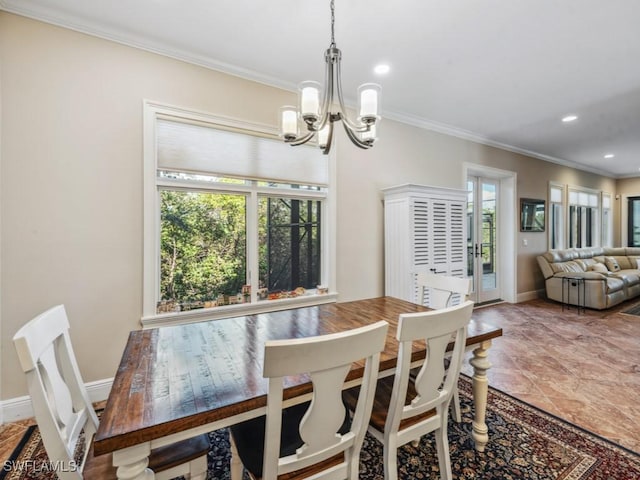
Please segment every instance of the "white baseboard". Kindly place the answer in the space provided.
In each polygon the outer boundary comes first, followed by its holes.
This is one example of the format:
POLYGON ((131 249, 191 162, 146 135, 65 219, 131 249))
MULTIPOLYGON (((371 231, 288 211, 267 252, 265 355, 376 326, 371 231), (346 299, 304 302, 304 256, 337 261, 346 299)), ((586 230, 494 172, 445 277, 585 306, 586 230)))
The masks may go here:
POLYGON ((545 298, 545 290, 543 289, 541 290, 536 290, 517 294, 517 303, 523 302, 540 298, 545 298))
MULTIPOLYGON (((0 403, 0 419, 2 419, 2 423, 7 423, 29 418, 34 417, 30 396, 24 396, 5 400, 0 403)), ((86 386, 90 400, 94 402, 102 401, 107 399, 113 383, 113 378, 87 383, 86 386)))

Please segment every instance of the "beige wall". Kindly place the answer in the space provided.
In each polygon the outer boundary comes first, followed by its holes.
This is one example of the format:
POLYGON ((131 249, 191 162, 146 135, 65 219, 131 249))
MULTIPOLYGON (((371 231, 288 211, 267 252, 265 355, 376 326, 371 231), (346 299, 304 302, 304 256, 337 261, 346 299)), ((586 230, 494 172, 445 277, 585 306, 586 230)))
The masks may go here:
MULTIPOLYGON (((0 148, 0 215, 2 225, 0 258, 1 398, 8 399, 27 393, 10 340, 17 328, 39 312, 60 302, 66 305, 72 325, 72 336, 85 381, 95 381, 113 376, 129 331, 138 328, 142 309, 142 99, 273 125, 279 106, 295 101, 294 94, 75 32, 0 12, 0 98, 2 109, 0 148)), ((383 217, 381 188, 408 182, 462 188, 464 162, 517 172, 519 196, 545 198, 549 180, 614 192, 615 181, 385 119, 380 126, 381 140, 372 151, 358 150, 340 134, 337 147, 338 228, 337 235, 337 284, 342 301, 383 294, 383 217)), ((518 293, 542 288, 534 257, 546 249, 546 234, 526 234, 530 246, 518 250, 518 293)))

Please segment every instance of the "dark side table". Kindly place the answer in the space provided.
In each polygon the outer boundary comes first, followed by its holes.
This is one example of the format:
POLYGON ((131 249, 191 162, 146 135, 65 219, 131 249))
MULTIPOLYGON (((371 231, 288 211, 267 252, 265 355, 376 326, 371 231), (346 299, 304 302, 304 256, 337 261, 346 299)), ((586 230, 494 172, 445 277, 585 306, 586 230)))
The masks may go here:
POLYGON ((577 307, 578 313, 585 311, 585 304, 586 290, 585 279, 582 277, 570 277, 562 277, 562 310, 564 311, 566 305, 567 310, 569 310, 571 305, 570 301, 572 288, 575 288, 577 295, 577 307), (566 302, 565 299, 565 290, 566 292, 566 302))

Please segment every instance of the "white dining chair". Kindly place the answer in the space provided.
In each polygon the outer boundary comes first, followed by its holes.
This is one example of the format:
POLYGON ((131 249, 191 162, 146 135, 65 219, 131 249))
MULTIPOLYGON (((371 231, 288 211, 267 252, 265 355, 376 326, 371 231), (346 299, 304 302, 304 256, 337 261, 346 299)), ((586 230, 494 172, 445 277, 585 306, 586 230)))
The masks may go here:
MULTIPOLYGON (((378 382, 369 428, 373 436, 383 443, 384 467, 384 480, 394 480, 398 479, 397 449, 404 444, 414 441, 431 432, 435 432, 435 437, 441 480, 451 480, 451 468, 447 435, 448 407, 457 385, 461 365, 465 355, 466 329, 471 317, 474 302, 466 301, 459 305, 438 310, 400 315, 397 333, 399 344, 398 360, 394 376, 381 378, 378 382), (427 348, 425 360, 414 380, 410 378, 411 360, 414 341, 426 341, 427 348), (448 368, 444 366, 447 347, 453 338, 454 344, 448 368)), ((349 389, 344 396, 349 406, 353 407, 357 389, 349 389)))
MULTIPOLYGON (((116 468, 112 466, 111 455, 93 456, 92 441, 98 427, 98 419, 82 380, 69 336, 69 322, 63 305, 58 305, 37 316, 26 324, 14 335, 13 340, 21 366, 25 374, 35 416, 46 452, 60 480, 101 479, 116 479, 116 468)), ((156 480, 167 480, 184 474, 192 480, 205 480, 207 472, 207 454, 209 450, 209 442, 207 434, 172 444, 152 451, 149 460, 149 468, 154 471, 156 480)))
MULTIPOLYGON (((416 275, 416 281, 421 302, 419 302, 431 308, 438 309, 444 308, 466 301, 471 291, 471 278, 454 277, 440 274, 434 274, 421 272, 416 275)), ((462 418, 458 391, 456 388, 451 405, 454 419, 460 424, 462 418)))
POLYGON ((253 479, 273 480, 277 479, 298 480, 307 479, 358 480, 359 458, 370 415, 379 367, 380 353, 384 348, 388 325, 384 320, 367 326, 334 334, 296 339, 267 341, 264 350, 264 377, 268 378, 267 415, 231 427, 232 442, 245 468, 253 479), (308 375, 313 385, 312 401, 288 408, 283 408, 283 386, 290 378, 308 375), (365 359, 361 389, 355 402, 353 419, 349 418, 349 411, 341 399, 345 380, 354 363, 365 359))
POLYGON ((465 301, 470 293, 471 289, 471 278, 454 277, 446 275, 421 272, 416 274, 416 283, 418 294, 418 303, 436 309, 444 308, 453 305, 453 301, 457 298, 457 303, 461 303, 465 301))

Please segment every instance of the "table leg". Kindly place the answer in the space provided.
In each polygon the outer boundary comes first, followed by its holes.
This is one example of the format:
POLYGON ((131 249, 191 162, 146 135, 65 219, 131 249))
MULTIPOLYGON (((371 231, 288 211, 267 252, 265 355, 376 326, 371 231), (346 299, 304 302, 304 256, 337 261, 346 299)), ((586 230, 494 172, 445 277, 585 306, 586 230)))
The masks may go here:
POLYGON ((473 357, 470 362, 474 369, 473 380, 473 397, 475 410, 473 424, 473 431, 472 435, 475 442, 476 451, 483 452, 488 441, 488 428, 485 421, 488 391, 488 381, 486 373, 488 369, 492 366, 487 357, 489 349, 491 345, 491 341, 487 341, 481 343, 477 348, 473 350, 473 357))
POLYGON ((148 457, 150 453, 150 443, 143 443, 145 444, 136 445, 125 449, 119 450, 113 452, 113 463, 117 468, 117 478, 120 480, 154 480, 155 476, 154 472, 148 468, 148 457))
POLYGON ((243 476, 243 465, 239 457, 237 449, 232 435, 229 433, 231 449, 230 472, 231 476, 231 480, 242 480, 243 476))

